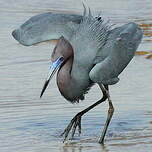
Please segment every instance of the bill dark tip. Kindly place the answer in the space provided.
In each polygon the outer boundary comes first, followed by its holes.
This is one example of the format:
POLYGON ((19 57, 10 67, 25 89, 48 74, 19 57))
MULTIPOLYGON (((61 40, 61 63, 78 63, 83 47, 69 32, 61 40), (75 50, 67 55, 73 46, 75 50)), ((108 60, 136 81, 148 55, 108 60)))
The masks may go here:
POLYGON ((50 80, 47 80, 44 85, 40 95, 40 99, 42 97, 44 92, 48 85, 50 80))

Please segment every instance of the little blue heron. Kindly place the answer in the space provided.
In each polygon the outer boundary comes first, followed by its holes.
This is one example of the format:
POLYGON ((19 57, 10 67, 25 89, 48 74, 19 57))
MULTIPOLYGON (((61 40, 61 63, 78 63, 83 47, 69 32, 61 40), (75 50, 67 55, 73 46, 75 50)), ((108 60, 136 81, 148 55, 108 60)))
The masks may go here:
POLYGON ((93 17, 90 10, 86 12, 86 8, 84 6, 84 12, 83 16, 77 15, 57 15, 49 14, 49 15, 54 17, 50 22, 40 22, 40 20, 47 20, 48 14, 42 15, 30 19, 31 22, 28 21, 22 25, 20 29, 13 31, 14 38, 24 45, 31 45, 43 41, 54 38, 60 38, 56 45, 52 53, 51 58, 52 63, 47 77, 43 88, 40 95, 41 98, 43 94, 55 72, 58 71, 57 76, 57 83, 60 93, 69 101, 73 103, 78 102, 80 100, 84 100, 84 96, 95 83, 99 85, 103 95, 101 99, 96 102, 92 105, 75 115, 75 116, 71 121, 62 134, 65 142, 71 130, 71 136, 73 139, 76 129, 78 128, 79 135, 81 132, 81 117, 87 112, 104 101, 108 100, 109 106, 107 119, 101 136, 98 142, 103 144, 107 129, 111 120, 112 116, 114 112, 114 108, 109 94, 109 85, 115 85, 119 80, 118 76, 125 68, 132 59, 137 48, 141 41, 143 33, 142 32, 138 25, 132 22, 116 28, 111 29, 111 24, 105 21, 100 17, 93 17), (56 24, 56 27, 53 27, 54 24, 60 22, 61 24, 56 24), (47 24, 47 29, 41 28, 46 26, 47 24), (31 32, 32 29, 38 32, 31 32), (58 19, 62 17, 62 21, 58 19), (50 32, 48 27, 51 27, 50 32), (51 37, 51 32, 54 34, 51 37), (26 30, 29 32, 22 32, 26 30))

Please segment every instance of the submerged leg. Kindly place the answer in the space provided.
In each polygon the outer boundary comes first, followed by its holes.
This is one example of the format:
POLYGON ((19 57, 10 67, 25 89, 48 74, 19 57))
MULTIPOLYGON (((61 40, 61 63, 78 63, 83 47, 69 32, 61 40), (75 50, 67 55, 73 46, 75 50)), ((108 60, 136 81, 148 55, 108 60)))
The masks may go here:
POLYGON ((107 119, 105 124, 104 127, 102 134, 99 140, 99 143, 104 144, 104 140, 108 127, 114 112, 114 108, 112 102, 110 98, 108 86, 105 86, 105 87, 107 91, 106 90, 108 99, 109 106, 107 119))
POLYGON ((70 132, 70 130, 72 130, 71 137, 73 138, 77 127, 78 127, 79 135, 81 132, 81 119, 82 115, 83 115, 90 110, 99 104, 103 102, 108 98, 106 89, 102 86, 102 88, 100 85, 100 87, 102 91, 103 95, 102 99, 101 99, 92 105, 80 112, 74 116, 74 117, 64 131, 61 135, 62 137, 64 134, 64 140, 63 142, 66 140, 70 132))

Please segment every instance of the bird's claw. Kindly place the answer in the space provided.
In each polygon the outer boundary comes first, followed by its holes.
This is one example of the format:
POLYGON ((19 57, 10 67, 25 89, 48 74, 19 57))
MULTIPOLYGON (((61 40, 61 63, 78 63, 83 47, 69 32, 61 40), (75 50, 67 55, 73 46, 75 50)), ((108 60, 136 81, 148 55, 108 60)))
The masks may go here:
POLYGON ((64 136, 64 140, 63 141, 64 143, 67 138, 71 130, 71 138, 69 139, 73 139, 73 138, 75 134, 76 129, 78 126, 78 132, 80 136, 81 132, 81 115, 79 114, 77 114, 71 121, 67 127, 66 127, 64 131, 61 135, 62 136, 64 136))

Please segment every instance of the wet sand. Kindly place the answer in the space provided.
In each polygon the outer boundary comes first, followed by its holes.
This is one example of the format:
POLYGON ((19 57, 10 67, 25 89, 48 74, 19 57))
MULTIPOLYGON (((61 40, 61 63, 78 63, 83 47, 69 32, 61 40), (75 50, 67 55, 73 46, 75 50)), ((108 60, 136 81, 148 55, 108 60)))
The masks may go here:
POLYGON ((151 152, 152 146, 152 84, 152 58, 145 58, 152 53, 152 17, 151 0, 143 1, 139 0, 131 1, 126 1, 116 0, 115 2, 111 0, 106 1, 102 0, 88 1, 88 4, 97 15, 101 9, 103 16, 110 18, 117 26, 132 21, 139 24, 144 31, 144 37, 142 43, 137 51, 145 51, 149 52, 148 54, 135 56, 133 60, 120 76, 120 83, 110 87, 111 97, 115 107, 115 112, 109 128, 104 147, 97 143, 99 137, 100 137, 106 117, 108 105, 105 102, 86 114, 82 119, 82 133, 80 137, 76 135, 75 140, 62 144, 62 138, 58 136, 64 129, 75 114, 98 100, 101 96, 98 86, 94 86, 89 92, 84 101, 73 105, 67 102, 60 94, 56 85, 55 78, 51 82, 43 98, 39 100, 39 95, 43 85, 45 77, 47 73, 50 56, 54 45, 47 42, 42 43, 34 46, 28 47, 23 46, 13 39, 11 32, 30 17, 37 14, 50 11, 76 13, 81 14, 83 10, 81 1, 55 1, 49 0, 45 1, 35 0, 31 1, 19 0, 14 1, 6 0, 1 0, 0 5, 0 25, 1 29, 0 36, 0 97, 0 152, 69 152, 136 152, 151 152))

